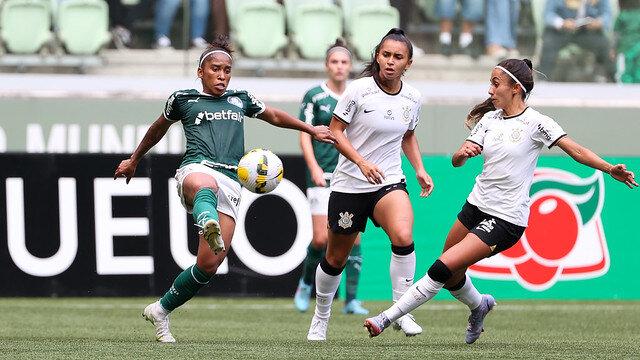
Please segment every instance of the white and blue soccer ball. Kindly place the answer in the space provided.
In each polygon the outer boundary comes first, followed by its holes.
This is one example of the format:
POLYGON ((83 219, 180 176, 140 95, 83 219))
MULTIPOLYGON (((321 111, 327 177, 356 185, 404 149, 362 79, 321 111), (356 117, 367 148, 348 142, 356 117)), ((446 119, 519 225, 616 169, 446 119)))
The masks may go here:
POLYGON ((257 148, 246 153, 239 161, 237 172, 238 178, 242 186, 254 193, 262 194, 271 192, 276 188, 283 178, 283 168, 282 161, 275 154, 268 150, 257 148))

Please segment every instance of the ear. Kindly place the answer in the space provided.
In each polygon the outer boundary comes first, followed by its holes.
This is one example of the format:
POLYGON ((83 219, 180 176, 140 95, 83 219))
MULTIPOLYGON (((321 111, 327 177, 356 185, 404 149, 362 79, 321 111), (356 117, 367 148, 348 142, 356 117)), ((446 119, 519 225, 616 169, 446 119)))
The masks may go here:
POLYGON ((198 78, 202 79, 203 75, 203 71, 201 67, 198 67, 197 70, 197 74, 198 78))

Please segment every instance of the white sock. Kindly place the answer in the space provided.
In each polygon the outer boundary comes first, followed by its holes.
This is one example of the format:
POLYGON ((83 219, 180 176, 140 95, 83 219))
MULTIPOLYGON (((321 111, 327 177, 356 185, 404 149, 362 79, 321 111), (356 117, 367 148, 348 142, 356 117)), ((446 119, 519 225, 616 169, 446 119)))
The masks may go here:
POLYGON ((315 278, 316 290, 316 300, 315 315, 320 318, 324 319, 328 319, 330 316, 332 302, 340 283, 342 274, 335 276, 330 275, 325 272, 320 265, 318 265, 315 278))
POLYGON ((409 289, 393 306, 383 312, 385 316, 389 319, 391 323, 397 320, 404 315, 412 311, 435 296, 443 286, 444 284, 431 279, 427 273, 424 277, 419 280, 412 286, 409 289))
POLYGON ((441 32, 439 36, 439 42, 442 44, 448 45, 451 44, 452 40, 452 36, 450 32, 441 32))
POLYGON ((473 40, 473 36, 471 33, 467 32, 464 32, 460 34, 459 41, 459 46, 462 48, 464 48, 471 44, 473 40))
POLYGON ((392 298, 395 303, 413 284, 415 274, 416 258, 415 251, 414 251, 407 255, 400 255, 392 253, 390 264, 390 273, 392 289, 392 298))
POLYGON ((449 291, 453 296, 461 302, 468 306, 470 310, 476 309, 480 304, 482 300, 482 296, 475 287, 472 282, 469 276, 465 274, 466 278, 465 282, 462 288, 454 291, 449 291))

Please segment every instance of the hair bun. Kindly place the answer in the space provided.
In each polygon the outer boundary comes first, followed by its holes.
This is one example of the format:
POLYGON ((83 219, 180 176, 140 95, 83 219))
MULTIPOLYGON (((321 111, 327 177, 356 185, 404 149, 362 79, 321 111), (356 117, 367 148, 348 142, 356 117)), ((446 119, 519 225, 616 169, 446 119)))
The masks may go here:
POLYGON ((399 35, 406 36, 404 30, 403 30, 399 28, 391 28, 387 34, 388 35, 396 34, 399 35))
POLYGON ((532 69, 533 68, 532 63, 530 59, 525 59, 527 58, 521 60, 530 68, 528 69, 532 69))
POLYGON ((330 47, 345 47, 346 49, 347 44, 344 38, 341 37, 337 37, 333 45, 330 47))

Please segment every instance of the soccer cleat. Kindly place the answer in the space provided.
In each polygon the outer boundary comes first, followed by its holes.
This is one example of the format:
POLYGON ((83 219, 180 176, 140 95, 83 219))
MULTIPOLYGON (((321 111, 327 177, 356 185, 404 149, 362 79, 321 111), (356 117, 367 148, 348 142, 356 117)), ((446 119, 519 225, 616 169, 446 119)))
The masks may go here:
POLYGON ((361 302, 356 299, 354 299, 348 302, 347 302, 342 310, 342 311, 345 314, 366 315, 370 312, 365 308, 363 307, 361 302))
POLYGON ((393 328, 396 330, 402 330, 406 336, 415 336, 422 333, 422 327, 415 322, 415 318, 410 314, 405 314, 393 323, 393 328))
POLYGON ((225 245, 223 240, 221 236, 221 229, 219 224, 217 220, 213 219, 210 219, 204 223, 203 230, 202 230, 204 238, 209 245, 212 250, 216 255, 221 252, 225 251, 225 245))
POLYGON ((364 321, 364 326, 368 331, 371 338, 377 336, 383 332, 385 328, 389 326, 390 322, 388 318, 382 313, 374 317, 368 318, 364 321))
POLYGON ((169 328, 169 315, 162 307, 159 301, 157 301, 145 307, 145 308, 142 314, 143 318, 150 322, 155 326, 156 332, 156 341, 164 343, 172 343, 176 342, 175 338, 171 335, 169 328))
POLYGON ((312 285, 308 285, 301 279, 300 280, 296 292, 294 296, 294 304, 297 310, 301 312, 305 312, 308 310, 309 306, 312 288, 312 285))
POLYGON ((468 325, 466 331, 465 342, 468 344, 472 344, 479 338, 481 334, 484 330, 483 325, 483 321, 486 316, 492 309, 496 304, 495 299, 490 295, 483 294, 481 303, 477 308, 471 311, 471 314, 468 319, 468 325))
POLYGON ((314 314, 307 336, 307 340, 312 341, 326 341, 326 335, 328 324, 328 319, 323 319, 318 317, 314 314))

